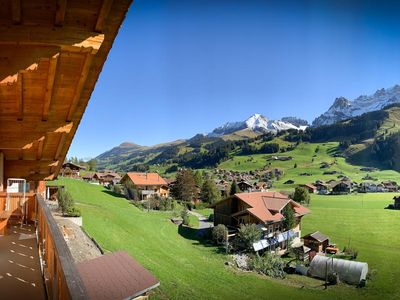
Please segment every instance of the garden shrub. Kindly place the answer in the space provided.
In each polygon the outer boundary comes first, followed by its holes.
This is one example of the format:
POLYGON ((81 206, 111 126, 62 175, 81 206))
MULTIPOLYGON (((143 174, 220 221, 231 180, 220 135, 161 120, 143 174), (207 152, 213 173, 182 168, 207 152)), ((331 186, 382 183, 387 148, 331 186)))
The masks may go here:
POLYGON ((349 247, 345 247, 343 251, 346 255, 350 256, 351 259, 356 259, 358 255, 358 250, 357 250, 354 248, 349 247))
POLYGON ((187 208, 183 208, 181 212, 182 224, 188 226, 190 225, 189 213, 187 208))
POLYGON ((253 248, 253 243, 259 241, 261 238, 262 233, 260 229, 254 224, 241 224, 237 236, 238 242, 244 246, 247 250, 252 250, 253 248))
POLYGON ((253 270, 259 273, 261 273, 274 278, 285 278, 286 273, 284 272, 285 266, 285 262, 278 256, 266 252, 263 256, 255 255, 249 258, 249 262, 248 263, 250 270, 253 270))
POLYGON ((332 272, 330 272, 327 276, 327 282, 331 285, 336 285, 338 283, 338 279, 337 274, 336 274, 332 272))
POLYGON ((74 207, 74 201, 70 193, 62 189, 59 189, 57 193, 57 198, 59 206, 63 215, 65 216, 74 217, 78 217, 81 215, 80 210, 74 207))
POLYGON ((227 233, 227 229, 225 225, 221 224, 219 224, 212 229, 212 240, 216 243, 214 244, 220 245, 226 243, 227 233))

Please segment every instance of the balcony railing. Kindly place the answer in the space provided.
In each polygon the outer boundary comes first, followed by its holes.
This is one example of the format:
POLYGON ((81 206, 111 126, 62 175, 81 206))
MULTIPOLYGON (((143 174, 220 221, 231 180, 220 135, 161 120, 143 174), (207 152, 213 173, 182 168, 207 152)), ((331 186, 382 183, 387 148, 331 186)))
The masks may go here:
MULTIPOLYGON (((28 193, 25 196, 28 201, 26 210, 27 220, 31 222, 35 222, 36 230, 36 237, 37 241, 42 274, 47 292, 47 299, 73 300, 88 299, 84 284, 80 276, 68 247, 58 226, 44 200, 40 194, 28 193)), ((5 209, 7 200, 5 192, 0 195, 0 213, 2 217, 2 221, 0 225, 5 225, 11 216, 22 217, 21 212, 21 196, 15 195, 9 198, 7 212, 5 209)))

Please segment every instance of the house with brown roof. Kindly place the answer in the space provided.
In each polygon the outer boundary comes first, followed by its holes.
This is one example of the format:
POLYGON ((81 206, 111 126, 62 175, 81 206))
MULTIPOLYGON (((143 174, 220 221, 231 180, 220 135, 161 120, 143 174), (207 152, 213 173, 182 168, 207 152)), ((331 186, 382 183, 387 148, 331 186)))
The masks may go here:
POLYGON ((136 189, 139 195, 140 199, 144 200, 148 198, 156 195, 165 198, 169 197, 169 189, 167 181, 158 174, 156 173, 142 173, 130 172, 125 174, 121 180, 121 183, 126 187, 132 187, 136 189))
POLYGON ((317 191, 317 187, 315 185, 311 184, 304 184, 300 186, 308 190, 309 193, 316 193, 317 191))
POLYGON ((222 224, 229 226, 237 227, 241 224, 258 224, 263 231, 263 237, 269 245, 274 246, 274 248, 286 249, 288 237, 294 242, 299 242, 301 234, 301 218, 305 215, 310 213, 309 209, 288 198, 287 196, 277 192, 252 192, 250 193, 238 193, 226 199, 216 203, 211 206, 214 210, 214 225, 222 224), (296 221, 294 228, 284 228, 283 222, 284 218, 283 213, 284 208, 289 205, 294 210, 296 221))
POLYGON ((78 165, 71 162, 67 162, 63 164, 60 171, 61 176, 64 177, 77 178, 80 176, 80 172, 81 170, 85 170, 86 168, 83 166, 78 165))

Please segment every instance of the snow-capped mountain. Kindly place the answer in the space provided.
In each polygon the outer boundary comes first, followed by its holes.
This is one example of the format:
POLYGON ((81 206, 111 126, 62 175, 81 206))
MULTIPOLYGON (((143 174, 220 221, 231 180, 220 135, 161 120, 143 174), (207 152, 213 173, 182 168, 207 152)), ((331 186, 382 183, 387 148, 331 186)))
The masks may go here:
POLYGON ((233 133, 234 132, 245 129, 249 129, 253 131, 266 132, 279 132, 277 131, 292 129, 303 130, 308 126, 307 121, 291 117, 282 118, 282 120, 270 120, 264 116, 260 114, 255 114, 250 117, 244 121, 240 122, 229 122, 213 130, 214 131, 207 135, 210 136, 215 137, 233 133), (297 123, 297 125, 295 125, 287 120, 291 120, 297 123), (300 125, 300 123, 303 124, 305 125, 300 125))
POLYGON ((336 98, 333 104, 329 109, 329 110, 314 120, 312 124, 314 126, 328 125, 346 119, 360 115, 364 113, 381 109, 388 105, 400 102, 400 85, 395 85, 394 87, 386 89, 383 88, 377 91, 372 95, 367 96, 363 95, 351 101, 343 97, 336 98))

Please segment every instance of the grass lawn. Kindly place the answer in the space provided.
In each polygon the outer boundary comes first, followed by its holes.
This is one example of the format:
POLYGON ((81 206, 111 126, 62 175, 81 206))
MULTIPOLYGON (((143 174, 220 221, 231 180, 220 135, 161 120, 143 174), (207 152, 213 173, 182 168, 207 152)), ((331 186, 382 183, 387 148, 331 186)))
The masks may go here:
POLYGON ((179 228, 168 220, 169 214, 164 212, 149 212, 141 211, 121 197, 117 197, 102 187, 70 179, 58 180, 70 191, 82 212, 84 228, 108 251, 125 250, 161 280, 161 285, 151 296, 157 299, 378 299, 400 299, 400 287, 398 280, 400 273, 400 261, 398 257, 400 250, 400 238, 397 231, 400 226, 400 212, 384 210, 383 207, 390 203, 392 195, 388 194, 353 196, 355 197, 312 196, 312 214, 303 219, 303 233, 318 230, 331 236, 332 241, 344 246, 350 241, 351 245, 359 250, 359 260, 368 262, 374 274, 372 280, 368 281, 366 289, 359 289, 345 285, 334 286, 324 290, 320 289, 321 281, 301 276, 290 276, 284 280, 273 280, 256 274, 239 272, 224 265, 228 258, 215 247, 206 246, 195 238, 195 228, 179 228))

